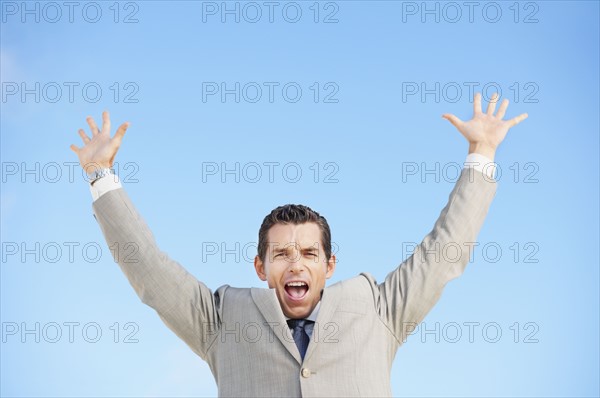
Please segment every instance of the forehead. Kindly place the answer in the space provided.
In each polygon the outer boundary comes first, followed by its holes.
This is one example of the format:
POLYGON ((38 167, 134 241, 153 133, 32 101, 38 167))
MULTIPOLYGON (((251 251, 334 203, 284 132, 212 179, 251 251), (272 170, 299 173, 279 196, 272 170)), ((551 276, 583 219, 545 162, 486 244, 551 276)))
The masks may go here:
POLYGON ((273 249, 290 244, 297 244, 302 248, 306 248, 312 246, 321 247, 321 232, 318 225, 314 221, 301 224, 276 224, 271 227, 268 232, 268 236, 269 246, 273 249))

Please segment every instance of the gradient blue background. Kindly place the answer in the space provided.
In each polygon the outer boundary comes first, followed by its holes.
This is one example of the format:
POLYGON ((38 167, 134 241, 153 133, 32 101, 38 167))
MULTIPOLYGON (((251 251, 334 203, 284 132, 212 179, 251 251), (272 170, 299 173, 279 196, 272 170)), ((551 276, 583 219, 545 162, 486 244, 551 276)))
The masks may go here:
POLYGON ((430 231, 454 184, 452 165, 463 162, 468 150, 466 140, 440 114, 450 112, 469 120, 473 101, 464 82, 477 82, 476 90, 494 81, 510 101, 507 118, 527 111, 530 118, 511 130, 495 157, 503 172, 494 201, 479 237, 481 244, 463 276, 450 283, 422 326, 431 329, 455 323, 480 322, 471 343, 464 325, 459 343, 418 331, 399 349, 392 371, 393 396, 599 396, 598 158, 599 152, 599 2, 592 1, 497 2, 503 14, 495 24, 483 18, 481 9, 490 2, 479 2, 471 23, 465 5, 457 23, 445 2, 427 2, 429 8, 440 7, 441 17, 402 14, 415 3, 387 1, 337 1, 337 23, 323 23, 324 16, 336 9, 319 2, 319 23, 313 22, 313 2, 298 2, 304 14, 297 24, 283 20, 280 1, 272 24, 265 13, 257 24, 212 16, 202 21, 203 2, 121 2, 117 24, 111 2, 97 2, 103 13, 97 24, 84 21, 81 11, 86 2, 79 2, 71 24, 65 7, 57 23, 6 13, 7 2, 2 2, 1 63, 2 250, 1 277, 1 396, 215 396, 217 392, 209 367, 167 328, 152 309, 141 304, 111 256, 91 210, 91 195, 78 167, 72 180, 64 163, 78 161, 69 144, 82 145, 77 133, 88 114, 99 120, 103 109, 110 110, 114 129, 124 121, 132 122, 117 157, 125 188, 155 234, 160 246, 212 289, 224 284, 265 287, 245 258, 209 256, 201 250, 209 241, 232 247, 255 243, 261 220, 273 207, 287 203, 305 203, 328 217, 340 262, 330 284, 368 270, 379 280, 406 258, 405 243, 418 243, 430 231), (212 97, 202 102, 202 82, 280 82, 297 82, 304 90, 299 102, 287 103, 279 93, 272 104, 264 97, 257 103, 212 97), (258 183, 209 176, 202 182, 202 162, 234 164, 281 162, 271 183, 264 174, 258 183), (29 88, 51 82, 79 82, 71 103, 65 90, 58 102, 6 94, 7 86, 25 82, 29 88), (71 343, 64 325, 59 342, 5 333, 10 324, 33 328, 36 324, 79 322, 71 343), (462 86, 461 95, 402 97, 405 82, 462 86), (62 246, 57 262, 46 261, 57 254, 49 251, 37 262, 33 256, 9 255, 6 250, 12 243, 32 248, 62 246), (309 85, 337 83, 336 103, 313 102, 309 85), (299 183, 286 182, 281 173, 282 165, 296 161, 303 173, 299 183), (85 342, 80 327, 93 321, 103 333, 98 343, 85 342), (81 86, 95 81, 104 91, 95 104, 82 97, 81 86), (496 344, 484 340, 481 327, 495 321, 503 334, 496 344), (402 175, 407 164, 433 169, 438 161, 440 174, 402 175), (86 261, 81 249, 87 243, 102 249, 97 262, 86 261), (323 182, 328 161, 336 164, 335 184, 323 182), (123 101, 128 81, 136 85, 135 103, 123 101), (128 322, 136 323, 135 343, 124 343, 128 322), (484 245, 502 248, 501 256, 481 252, 484 245), (115 102, 110 85, 119 82, 121 97, 115 102), (78 244, 71 262, 65 242, 78 244), (321 171, 316 183, 310 167, 317 161, 321 171), (39 161, 39 173, 23 174, 20 166, 33 169, 39 161), (135 10, 136 23, 122 23, 126 15, 135 10), (53 161, 60 165, 62 175, 55 179, 53 161), (116 341, 111 325, 117 322, 120 333, 116 341), (15 164, 20 168, 15 176, 6 171, 15 164), (520 332, 515 341, 514 322, 520 332))

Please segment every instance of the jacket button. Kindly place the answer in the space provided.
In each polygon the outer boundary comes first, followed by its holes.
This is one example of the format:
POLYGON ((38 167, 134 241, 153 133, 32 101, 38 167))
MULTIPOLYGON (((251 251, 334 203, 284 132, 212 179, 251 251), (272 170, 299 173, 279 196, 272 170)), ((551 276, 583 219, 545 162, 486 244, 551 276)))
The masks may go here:
POLYGON ((310 369, 306 368, 303 368, 301 371, 301 373, 302 377, 306 378, 310 377, 311 373, 310 369))

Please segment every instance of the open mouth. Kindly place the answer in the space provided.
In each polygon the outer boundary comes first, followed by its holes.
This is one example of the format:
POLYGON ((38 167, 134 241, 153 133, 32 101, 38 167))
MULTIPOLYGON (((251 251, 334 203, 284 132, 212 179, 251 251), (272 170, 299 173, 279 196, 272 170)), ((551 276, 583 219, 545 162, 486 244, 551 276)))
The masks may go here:
POLYGON ((290 299, 296 301, 301 300, 307 295, 309 288, 307 282, 297 281, 292 281, 294 282, 289 282, 285 284, 285 290, 287 294, 290 299))

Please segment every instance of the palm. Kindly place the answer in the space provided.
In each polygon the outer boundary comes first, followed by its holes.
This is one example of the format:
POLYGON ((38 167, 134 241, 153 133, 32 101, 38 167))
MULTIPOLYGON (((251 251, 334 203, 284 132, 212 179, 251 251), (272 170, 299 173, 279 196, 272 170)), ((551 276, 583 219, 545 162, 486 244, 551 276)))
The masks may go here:
POLYGON ((470 121, 464 123, 459 129, 459 130, 469 142, 483 142, 495 147, 499 145, 505 137, 509 128, 508 121, 499 120, 498 118, 481 113, 479 113, 474 115, 470 121))
POLYGON ((485 145, 487 147, 495 149, 504 139, 509 129, 528 117, 529 116, 525 113, 509 120, 503 120, 508 104, 508 100, 504 99, 496 115, 494 113, 498 98, 497 94, 493 95, 488 105, 487 112, 483 113, 481 109, 481 93, 476 93, 474 100, 474 111, 473 118, 466 122, 451 114, 441 115, 451 122, 468 141, 471 144, 485 145))
POLYGON ((91 117, 86 118, 92 132, 91 140, 85 133, 83 129, 79 129, 79 134, 84 143, 84 147, 79 149, 76 145, 71 145, 71 149, 78 155, 81 166, 85 169, 89 167, 103 168, 112 166, 123 136, 129 125, 127 122, 122 124, 116 132, 114 137, 110 139, 110 120, 108 112, 103 112, 103 121, 102 130, 98 129, 97 125, 91 117))

